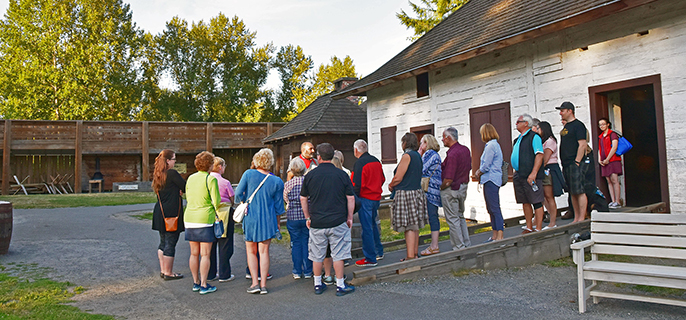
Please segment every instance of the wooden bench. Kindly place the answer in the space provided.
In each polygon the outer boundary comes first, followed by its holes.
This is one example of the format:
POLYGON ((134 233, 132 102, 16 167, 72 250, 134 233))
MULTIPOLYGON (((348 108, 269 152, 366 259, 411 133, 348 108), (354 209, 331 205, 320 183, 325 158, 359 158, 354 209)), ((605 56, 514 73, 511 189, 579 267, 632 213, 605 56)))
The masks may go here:
POLYGON ((598 259, 598 255, 608 255, 653 258, 649 259, 642 258, 633 260, 650 260, 657 262, 661 259, 670 259, 686 261, 686 215, 672 214, 628 213, 597 213, 593 212, 591 224, 591 239, 571 245, 574 261, 577 265, 579 313, 586 312, 586 299, 593 296, 593 304, 598 303, 598 298, 609 298, 665 304, 686 307, 686 301, 652 296, 607 292, 596 290, 599 281, 682 289, 686 289, 686 267, 645 263, 602 261, 598 259), (591 260, 585 262, 584 251, 590 247, 591 260), (586 287, 586 280, 591 280, 591 285, 586 287))

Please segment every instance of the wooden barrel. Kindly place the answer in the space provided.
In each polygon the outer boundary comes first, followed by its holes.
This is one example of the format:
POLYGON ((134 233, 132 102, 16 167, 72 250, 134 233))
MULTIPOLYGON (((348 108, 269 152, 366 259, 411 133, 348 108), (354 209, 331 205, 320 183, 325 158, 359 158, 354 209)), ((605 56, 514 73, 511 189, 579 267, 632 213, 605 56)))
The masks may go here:
POLYGON ((4 201, 0 201, 0 254, 7 254, 8 252, 11 239, 13 224, 13 214, 12 203, 4 201))
MULTIPOLYGON (((353 217, 353 224, 351 230, 351 243, 352 249, 358 248, 362 247, 362 234, 361 225, 359 219, 359 214, 355 214, 353 217)), ((377 216, 376 223, 379 230, 380 232, 381 228, 380 221, 378 215, 377 216)))

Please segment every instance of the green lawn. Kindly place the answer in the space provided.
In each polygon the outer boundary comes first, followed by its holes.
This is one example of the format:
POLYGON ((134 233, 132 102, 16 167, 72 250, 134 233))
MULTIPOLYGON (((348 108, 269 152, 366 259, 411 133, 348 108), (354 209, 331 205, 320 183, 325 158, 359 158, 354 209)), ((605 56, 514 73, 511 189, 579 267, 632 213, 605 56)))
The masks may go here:
POLYGON ((136 204, 153 203, 157 201, 155 193, 149 192, 118 192, 114 193, 69 194, 61 195, 42 194, 34 195, 22 195, 0 196, 0 200, 12 202, 13 208, 20 209, 30 209, 34 208, 38 209, 51 208, 82 207, 107 206, 136 204))
POLYGON ((67 282, 57 282, 44 277, 45 269, 37 267, 35 264, 29 265, 14 264, 10 263, 6 266, 0 266, 0 319, 114 319, 114 317, 104 315, 90 314, 82 311, 76 307, 65 304, 71 301, 70 298, 77 294, 82 293, 85 289, 67 282))
MULTIPOLYGON (((381 226, 381 242, 388 242, 396 240, 404 239, 404 234, 399 233, 393 230, 391 226, 391 220, 387 219, 380 220, 381 226)), ((441 226, 440 231, 445 231, 449 230, 447 223, 444 218, 439 218, 440 224, 441 226)), ((428 224, 419 230, 421 235, 430 234, 430 227, 428 224)), ((449 238, 446 235, 443 240, 449 238)))

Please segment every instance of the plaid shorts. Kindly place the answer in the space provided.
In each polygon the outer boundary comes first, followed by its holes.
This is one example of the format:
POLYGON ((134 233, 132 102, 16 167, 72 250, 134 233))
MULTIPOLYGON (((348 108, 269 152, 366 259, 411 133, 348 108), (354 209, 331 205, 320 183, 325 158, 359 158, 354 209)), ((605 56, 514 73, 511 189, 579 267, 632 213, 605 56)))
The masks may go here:
POLYGON ((569 195, 575 195, 584 194, 585 192, 584 183, 585 185, 585 175, 587 164, 583 160, 579 166, 574 163, 564 166, 563 169, 564 178, 567 184, 569 195))
POLYGON ((392 226, 395 231, 405 230, 405 227, 416 225, 421 229, 424 225, 428 223, 428 214, 425 193, 420 189, 416 190, 397 190, 391 206, 392 219, 391 217, 392 226))

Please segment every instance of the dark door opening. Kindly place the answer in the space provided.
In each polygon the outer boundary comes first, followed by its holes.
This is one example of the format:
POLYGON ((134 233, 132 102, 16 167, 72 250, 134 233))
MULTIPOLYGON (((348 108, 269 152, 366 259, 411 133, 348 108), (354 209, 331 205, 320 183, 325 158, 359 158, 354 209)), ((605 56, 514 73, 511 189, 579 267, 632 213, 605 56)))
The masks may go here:
MULTIPOLYGON (((620 179, 623 191, 621 196, 626 206, 637 207, 661 202, 669 204, 665 146, 664 124, 659 76, 654 76, 590 88, 591 94, 592 125, 594 151, 597 156, 599 128, 597 120, 603 117, 610 119, 613 129, 622 133, 624 137, 633 144, 633 148, 623 156, 623 175, 620 179)), ((600 176, 600 170, 597 170, 597 182, 602 191, 608 194, 606 179, 600 176)))

